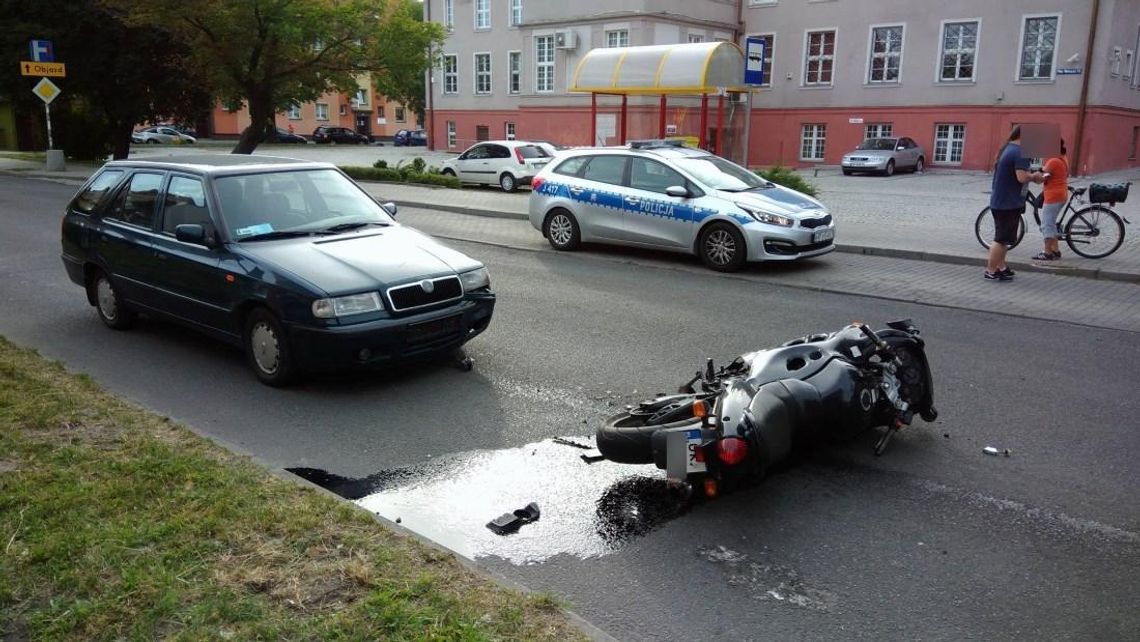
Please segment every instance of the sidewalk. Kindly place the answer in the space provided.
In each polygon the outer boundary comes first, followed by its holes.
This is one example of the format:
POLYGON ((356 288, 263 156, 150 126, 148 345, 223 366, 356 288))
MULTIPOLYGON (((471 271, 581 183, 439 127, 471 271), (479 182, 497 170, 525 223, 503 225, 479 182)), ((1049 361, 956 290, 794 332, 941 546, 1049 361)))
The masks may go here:
MULTIPOLYGON (((806 170, 802 174, 819 188, 820 198, 837 220, 837 250, 841 252, 983 267, 986 253, 974 237, 974 223, 978 213, 987 204, 991 176, 982 172, 936 170, 920 175, 899 174, 891 177, 844 176, 836 169, 821 169, 817 171, 806 170)), ((1097 260, 1080 258, 1063 244, 1064 260, 1039 266, 1029 259, 1041 249, 1039 232, 1030 225, 1022 244, 1010 253, 1009 264, 1017 270, 1140 284, 1140 193, 1126 203, 1117 205, 1116 211, 1133 223, 1125 226, 1125 244, 1110 257, 1097 260)), ((392 201, 405 208, 421 208, 479 216, 519 220, 527 228, 528 190, 508 194, 493 188, 466 187, 460 190, 394 183, 364 183, 365 189, 382 201, 392 201)), ((61 181, 77 185, 86 180, 94 167, 70 162, 65 172, 45 172, 41 163, 0 155, 0 173, 61 181)), ((1140 191, 1140 169, 1130 169, 1090 178, 1073 179, 1072 184, 1082 186, 1094 182, 1134 181, 1140 191)))

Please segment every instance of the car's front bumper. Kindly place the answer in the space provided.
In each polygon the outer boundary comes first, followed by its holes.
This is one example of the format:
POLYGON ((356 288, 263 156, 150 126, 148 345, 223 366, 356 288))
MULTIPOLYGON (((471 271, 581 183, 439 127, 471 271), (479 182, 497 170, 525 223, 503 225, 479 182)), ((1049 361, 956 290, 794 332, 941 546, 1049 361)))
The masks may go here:
POLYGON ((443 308, 406 317, 382 319, 359 324, 320 328, 302 325, 290 325, 289 330, 291 347, 299 365, 308 370, 326 370, 360 366, 370 366, 453 351, 486 329, 491 320, 495 303, 495 294, 487 292, 469 294, 460 302, 443 308))
POLYGON ((873 158, 864 160, 844 158, 841 162, 841 168, 854 171, 879 171, 884 170, 889 159, 883 158, 873 158))
POLYGON ((835 223, 812 228, 795 227, 791 228, 777 228, 773 226, 751 224, 743 226, 749 261, 786 261, 822 255, 835 250, 835 223))

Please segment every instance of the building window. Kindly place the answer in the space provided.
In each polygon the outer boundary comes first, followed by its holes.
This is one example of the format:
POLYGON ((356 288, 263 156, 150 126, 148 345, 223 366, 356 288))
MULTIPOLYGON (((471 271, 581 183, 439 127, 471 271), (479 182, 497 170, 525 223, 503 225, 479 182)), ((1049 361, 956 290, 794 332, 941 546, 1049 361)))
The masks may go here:
POLYGON ((456 136, 456 125, 455 121, 447 121, 447 143, 448 147, 455 147, 457 143, 456 136))
POLYGON ((535 91, 540 92, 554 92, 554 84, 555 63, 554 54, 554 35, 535 36, 536 56, 536 80, 535 91))
POLYGON ((489 29, 491 25, 490 0, 474 0, 474 9, 475 29, 489 29))
POLYGON ((820 161, 824 160, 825 145, 826 137, 826 124, 804 124, 802 127, 800 160, 809 161, 820 161))
POLYGON ((871 46, 868 82, 874 84, 898 83, 900 78, 900 70, 903 47, 903 25, 874 27, 871 32, 871 46))
POLYGON ((937 163, 948 164, 961 164, 964 146, 965 130, 965 125, 939 124, 936 127, 933 161, 937 163))
POLYGON ((1132 77, 1134 69, 1134 54, 1133 50, 1127 50, 1125 53, 1123 78, 1127 80, 1132 77))
POLYGON ((1057 30, 1059 18, 1055 16, 1048 17, 1031 17, 1025 19, 1020 53, 1019 80, 1047 80, 1052 78, 1054 64, 1057 30))
POLYGON ((487 95, 492 92, 491 53, 474 53, 475 69, 475 95, 487 95))
POLYGON ((315 103, 315 114, 316 120, 323 121, 329 120, 329 111, 327 103, 315 103))
POLYGON ((297 103, 292 103, 289 107, 287 111, 287 118, 291 120, 298 120, 302 118, 301 105, 297 103))
POLYGON ((510 0, 509 9, 509 26, 519 26, 522 22, 522 0, 510 0))
POLYGON ((889 123, 885 123, 881 124, 869 124, 865 126, 865 132, 864 139, 879 138, 890 138, 893 134, 893 125, 889 123))
POLYGON ((705 39, 703 35, 697 34, 688 34, 688 43, 699 43, 704 42, 705 39))
POLYGON ((444 75, 443 94, 458 94, 458 63, 456 54, 449 54, 444 56, 444 75))
POLYGON ((377 110, 377 116, 380 118, 384 118, 386 117, 385 110, 385 106, 383 105, 378 105, 377 110))
POLYGON ((957 81, 973 81, 975 71, 975 58, 979 26, 979 22, 961 22, 943 23, 943 29, 939 80, 944 82, 957 81))
POLYGON ((606 45, 608 48, 621 47, 629 47, 629 34, 628 30, 615 30, 606 32, 606 45))
POLYGON ((454 0, 445 0, 444 5, 444 25, 450 32, 454 27, 454 0))
POLYGON ((404 106, 396 106, 394 109, 394 115, 396 123, 404 123, 406 120, 406 110, 404 106))
POLYGON ((353 98, 354 107, 368 107, 368 91, 364 88, 358 88, 353 98))
POLYGON ((777 0, 748 0, 748 6, 754 6, 775 5, 777 2, 777 0))
POLYGON ((511 122, 507 122, 505 125, 505 140, 516 140, 516 132, 515 123, 511 122))
POLYGON ((509 72, 508 77, 508 90, 510 94, 519 94, 521 91, 521 51, 513 51, 508 53, 508 68, 509 72))
POLYGON ((832 84, 836 31, 818 31, 806 33, 806 42, 804 84, 808 86, 826 86, 832 84))
POLYGON ((1122 54, 1122 49, 1119 47, 1114 47, 1111 57, 1111 61, 1110 74, 1114 77, 1121 76, 1122 54))

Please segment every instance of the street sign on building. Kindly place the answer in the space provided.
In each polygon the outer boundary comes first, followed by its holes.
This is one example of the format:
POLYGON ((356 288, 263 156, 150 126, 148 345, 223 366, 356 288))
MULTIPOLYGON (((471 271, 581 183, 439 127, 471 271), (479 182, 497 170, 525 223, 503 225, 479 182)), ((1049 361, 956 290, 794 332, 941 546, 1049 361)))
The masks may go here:
POLYGON ((21 75, 26 76, 57 77, 66 77, 65 63, 52 62, 20 61, 21 75))
POLYGON ((33 92, 48 106, 61 92, 60 88, 46 78, 42 78, 33 88, 33 92))
POLYGON ((763 74, 763 65, 766 53, 764 40, 758 37, 748 36, 745 40, 745 61, 744 84, 749 85, 762 85, 764 81, 763 74))

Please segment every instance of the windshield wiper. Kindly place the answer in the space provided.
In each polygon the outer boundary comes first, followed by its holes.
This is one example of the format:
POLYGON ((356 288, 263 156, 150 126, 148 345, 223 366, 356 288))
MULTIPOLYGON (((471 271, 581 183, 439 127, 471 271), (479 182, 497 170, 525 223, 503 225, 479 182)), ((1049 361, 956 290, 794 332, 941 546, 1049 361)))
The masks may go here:
POLYGON ((240 242, 253 241, 271 240, 309 236, 317 234, 323 234, 323 232, 306 231, 296 230, 282 230, 278 231, 274 231, 257 234, 242 238, 236 239, 240 242))
POLYGON ((343 223, 324 228, 323 232, 330 232, 334 233, 348 231, 372 225, 381 226, 387 226, 388 223, 376 221, 370 221, 368 222, 359 222, 343 223))

